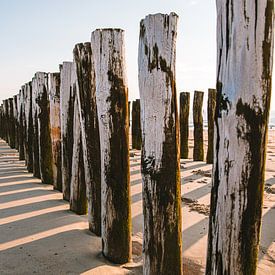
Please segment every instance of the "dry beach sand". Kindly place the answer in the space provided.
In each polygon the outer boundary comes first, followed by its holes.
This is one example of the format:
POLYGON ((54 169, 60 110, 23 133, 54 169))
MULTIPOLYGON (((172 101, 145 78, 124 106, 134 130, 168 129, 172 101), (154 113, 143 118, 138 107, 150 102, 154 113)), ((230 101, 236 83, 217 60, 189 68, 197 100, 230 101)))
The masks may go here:
MULTIPOLYGON (((23 161, 18 161, 18 153, 8 147, 6 143, 0 141, 0 148, 0 274, 142 274, 142 191, 140 169, 140 151, 131 151, 131 187, 133 234, 133 262, 122 266, 113 265, 104 259, 101 254, 101 240, 89 232, 86 217, 77 215, 69 211, 69 204, 62 200, 62 194, 53 190, 52 186, 41 184, 40 181, 27 172, 23 161)), ((211 165, 207 165, 203 162, 195 162, 190 159, 181 161, 182 189, 183 249, 184 265, 184 274, 203 274, 205 265, 211 180, 211 165)), ((266 185, 264 194, 263 221, 258 270, 258 275, 275 274, 275 130, 270 130, 267 152, 266 179, 266 185)), ((192 156, 193 139, 190 134, 190 156, 192 156)))

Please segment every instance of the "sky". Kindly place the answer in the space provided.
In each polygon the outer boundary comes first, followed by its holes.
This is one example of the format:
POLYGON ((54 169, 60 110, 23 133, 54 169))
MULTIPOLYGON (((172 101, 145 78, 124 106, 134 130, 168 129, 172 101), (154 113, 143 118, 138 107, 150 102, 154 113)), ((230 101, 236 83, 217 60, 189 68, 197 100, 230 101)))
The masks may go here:
MULTIPOLYGON (((113 1, 107 0, 12 0, 5 1, 0 0, 0 101, 18 93, 20 87, 31 79, 36 71, 56 72, 62 62, 72 60, 72 51, 76 43, 90 41, 91 32, 98 28, 121 28, 125 30, 126 57, 129 91, 129 100, 139 99, 137 57, 138 53, 139 23, 142 18, 151 13, 165 13, 176 12, 179 16, 177 43, 176 75, 178 92, 200 90, 206 92, 208 88, 214 88, 216 75, 216 9, 214 0, 141 0, 135 1, 119 0, 113 1)), ((272 109, 275 110, 275 94, 272 101, 272 109)), ((206 105, 207 92, 204 101, 206 105)))

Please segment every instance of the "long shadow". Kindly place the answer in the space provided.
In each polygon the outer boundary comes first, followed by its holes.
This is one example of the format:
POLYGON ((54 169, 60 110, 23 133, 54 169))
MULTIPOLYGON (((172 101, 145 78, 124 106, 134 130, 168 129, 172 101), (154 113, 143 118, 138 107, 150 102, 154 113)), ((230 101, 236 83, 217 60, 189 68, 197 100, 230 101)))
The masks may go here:
POLYGON ((49 195, 53 194, 53 190, 42 189, 40 190, 33 190, 25 191, 21 192, 19 191, 16 193, 5 195, 0 196, 0 202, 2 203, 15 202, 19 200, 31 198, 47 195, 49 195))
POLYGON ((56 199, 57 200, 47 200, 39 202, 35 202, 28 204, 17 206, 16 206, 1 210, 0 214, 0 218, 9 218, 7 217, 23 214, 28 213, 34 211, 41 210, 57 206, 65 205, 68 203, 61 199, 60 200, 56 199))
POLYGON ((194 200, 197 200, 202 197, 208 194, 210 194, 211 190, 211 186, 212 185, 208 184, 206 185, 205 185, 201 187, 197 188, 193 190, 183 194, 184 197, 186 197, 190 198, 194 200))
POLYGON ((182 234, 183 244, 183 251, 187 250, 189 248, 197 242, 206 235, 208 234, 208 219, 206 216, 204 219, 189 227, 184 230, 183 230, 182 234), (200 236, 199 238, 197 237, 200 236))
MULTIPOLYGON (((1 198, 1 193, 5 193, 6 192, 18 190, 20 193, 20 190, 28 188, 39 187, 41 187, 42 188, 46 186, 42 184, 37 182, 29 181, 25 183, 16 184, 16 183, 11 185, 5 186, 1 186, 1 182, 0 185, 0 196, 1 198)), ((12 182, 14 182, 13 180, 12 182)))
POLYGON ((270 178, 265 181, 266 186, 271 186, 275 184, 275 177, 271 178, 270 178))
MULTIPOLYGON (((31 180, 35 179, 34 177, 30 176, 28 176, 28 177, 24 175, 25 176, 20 177, 16 177, 4 178, 2 180, 0 176, 0 193, 1 193, 2 188, 5 188, 1 186, 1 183, 5 184, 8 183, 13 183, 11 182, 17 183, 15 182, 21 183, 19 184, 15 184, 14 187, 17 185, 21 185, 22 180, 24 182, 26 180, 31 180)), ((15 189, 16 191, 16 188, 15 189)))
POLYGON ((193 170, 196 169, 208 166, 210 164, 206 164, 205 162, 201 162, 203 163, 200 163, 193 165, 182 168, 180 169, 183 171, 193 170))
POLYGON ((136 184, 141 184, 142 183, 142 179, 140 178, 141 179, 132 180, 131 182, 131 186, 138 185, 136 184))
MULTIPOLYGON (((31 274, 35 273, 40 274, 81 274, 86 272, 89 274, 117 274, 117 269, 111 269, 118 266, 107 261, 101 254, 101 239, 91 234, 85 229, 74 229, 60 233, 37 240, 15 247, 6 250, 1 252, 3 270, 4 270, 9 274, 31 274), (13 264, 20 262, 25 263, 17 266, 13 264), (101 267, 105 266, 105 271, 102 271, 101 267), (108 266, 107 271, 106 266, 108 266)), ((127 272, 127 268, 123 269, 127 272)), ((135 271, 132 267, 131 271, 135 271)))
POLYGON ((141 173, 140 169, 136 170, 132 171, 131 170, 130 175, 134 175, 139 174, 141 173))
POLYGON ((0 243, 4 243, 8 242, 35 234, 43 232, 48 230, 57 228, 63 226, 72 224, 80 221, 79 216, 68 210, 61 210, 57 211, 51 212, 44 214, 38 215, 30 218, 22 219, 18 221, 15 221, 1 225, 1 232, 9 232, 9 234, 0 234, 0 243))

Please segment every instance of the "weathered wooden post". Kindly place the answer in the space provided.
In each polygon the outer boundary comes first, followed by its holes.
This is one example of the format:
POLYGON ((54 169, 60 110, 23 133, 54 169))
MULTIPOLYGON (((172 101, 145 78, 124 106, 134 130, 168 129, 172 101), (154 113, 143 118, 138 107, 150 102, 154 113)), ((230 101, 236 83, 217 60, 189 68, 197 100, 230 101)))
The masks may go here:
POLYGON ((204 154, 203 133, 203 118, 202 114, 203 100, 204 93, 199 91, 195 91, 194 93, 193 106, 193 114, 194 134, 194 144, 193 157, 194 161, 203 161, 204 159, 204 154))
POLYGON ((52 150, 53 164, 52 168, 53 174, 53 183, 54 189, 58 190, 62 192, 62 173, 61 166, 62 168, 61 161, 61 129, 60 106, 60 73, 49 73, 48 76, 49 99, 50 105, 50 128, 51 134, 52 150))
POLYGON ((4 135, 4 139, 7 143, 8 141, 8 122, 9 124, 8 119, 8 100, 6 99, 7 100, 3 100, 3 112, 5 127, 4 135))
POLYGON ((63 64, 60 68, 61 70, 60 75, 61 79, 60 90, 61 129, 61 148, 62 170, 62 183, 63 199, 69 201, 70 199, 71 170, 72 166, 73 144, 73 136, 74 104, 74 96, 71 86, 71 78, 73 62, 63 62, 63 64))
POLYGON ((0 138, 3 139, 4 137, 4 130, 5 126, 4 121, 4 115, 3 104, 1 104, 0 107, 0 138))
POLYGON ((14 117, 13 102, 13 98, 9 98, 8 101, 8 111, 9 123, 8 127, 9 131, 9 143, 10 147, 14 149, 15 147, 15 128, 14 117))
POLYGON ((38 110, 37 112, 38 106, 37 107, 38 97, 38 82, 35 76, 34 76, 32 80, 32 116, 33 120, 32 124, 33 128, 33 173, 34 177, 40 178, 41 177, 40 172, 40 157, 39 144, 38 125, 38 110))
POLYGON ((32 84, 31 82, 24 84, 24 114, 25 114, 24 118, 25 124, 24 122, 25 136, 25 158, 27 169, 29 172, 33 172, 33 127, 32 122, 33 124, 32 115, 32 84))
POLYGON ((77 94, 80 110, 80 119, 82 142, 83 148, 84 162, 86 186, 87 190, 86 190, 88 202, 88 212, 89 230, 99 236, 101 235, 101 170, 100 149, 100 145, 96 99, 95 74, 91 48, 91 43, 87 42, 77 44, 74 49, 74 61, 76 66, 78 90, 77 88, 77 94))
POLYGON ((180 152, 181 158, 186 159, 188 159, 189 148, 188 144, 189 134, 189 119, 190 99, 190 93, 186 92, 182 92, 181 94, 180 92, 180 152))
POLYGON ((214 120, 216 105, 216 90, 214 89, 208 89, 208 103, 207 107, 208 119, 208 147, 207 152, 206 163, 211 164, 213 163, 213 156, 214 136, 214 120))
POLYGON ((18 96, 16 95, 14 96, 13 97, 13 119, 15 134, 14 133, 15 141, 15 149, 17 150, 19 149, 18 138, 18 125, 17 121, 18 113, 18 104, 17 106, 18 102, 17 98, 18 96))
POLYGON ((21 89, 19 92, 18 101, 18 115, 19 133, 19 138, 18 136, 19 142, 19 160, 25 160, 25 145, 24 147, 25 142, 25 138, 24 123, 25 119, 24 118, 25 114, 24 100, 24 96, 22 88, 21 89))
POLYGON ((140 99, 136 99, 132 104, 132 148, 135 149, 140 150, 141 148, 141 131, 140 112, 140 99))
MULTIPOLYGON (((80 123, 78 99, 75 95, 74 110, 74 119, 73 123, 74 127, 74 134, 73 153, 72 164, 71 181, 70 204, 70 210, 71 210, 80 215, 87 214, 87 206, 86 187, 85 176, 83 155, 81 131, 80 123)), ((73 92, 76 96, 77 85, 75 63, 73 67, 74 75, 72 81, 72 86, 73 92)))
POLYGON ((141 159, 143 187, 143 202, 144 228, 143 243, 144 257, 143 274, 182 274, 182 260, 181 253, 182 249, 181 230, 180 173, 179 127, 177 107, 175 74, 177 23, 178 17, 174 12, 169 15, 159 14, 146 16, 140 23, 139 54, 138 58, 139 70, 139 83, 141 106, 142 136, 142 154, 141 159))
POLYGON ((41 72, 36 72, 35 76, 37 80, 38 89, 37 104, 38 130, 39 154, 40 172, 42 183, 49 184, 53 184, 53 178, 52 161, 53 163, 52 154, 52 149, 50 127, 50 116, 48 88, 48 77, 47 73, 41 72))
POLYGON ((274 0, 251 1, 230 1, 228 8, 228 1, 217 1, 217 105, 215 117, 215 135, 213 175, 211 198, 211 207, 209 225, 208 248, 206 274, 256 274, 261 223, 263 196, 266 147, 270 103, 273 55, 274 23, 274 0))
POLYGON ((130 197, 129 148, 129 129, 128 106, 128 91, 125 67, 124 38, 124 31, 120 29, 98 29, 92 33, 91 42, 95 65, 97 110, 98 112, 100 137, 101 159, 102 216, 102 249, 104 256, 113 262, 118 263, 124 263, 129 261, 131 257, 131 220, 130 197))

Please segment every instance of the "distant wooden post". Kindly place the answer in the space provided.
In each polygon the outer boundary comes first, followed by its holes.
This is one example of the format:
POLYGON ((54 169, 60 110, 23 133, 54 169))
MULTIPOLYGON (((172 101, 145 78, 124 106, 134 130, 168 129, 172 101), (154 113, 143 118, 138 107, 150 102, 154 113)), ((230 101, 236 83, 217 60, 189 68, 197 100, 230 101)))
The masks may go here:
POLYGON ((73 62, 63 62, 63 64, 61 67, 61 74, 60 98, 61 114, 61 134, 62 170, 62 181, 63 199, 69 201, 70 199, 71 170, 72 166, 73 144, 73 136, 74 128, 73 130, 74 110, 74 95, 71 86, 71 78, 73 62))
POLYGON ((5 127, 4 135, 4 139, 8 144, 8 122, 9 124, 8 117, 8 100, 6 99, 7 100, 3 100, 3 112, 5 127))
POLYGON ((24 85, 24 118, 25 123, 24 124, 25 140, 24 145, 25 143, 25 158, 27 169, 29 172, 33 172, 33 133, 32 106, 32 83, 30 82, 24 85))
POLYGON ((33 173, 34 177, 40 178, 41 177, 40 172, 40 159, 39 154, 40 156, 39 145, 38 124, 38 113, 37 109, 38 109, 37 105, 38 99, 38 82, 35 76, 34 76, 32 80, 32 108, 33 128, 33 173))
POLYGON ((25 113, 24 100, 23 91, 21 88, 18 95, 18 122, 19 128, 18 133, 19 147, 18 152, 19 150, 19 160, 24 160, 25 158, 24 138, 25 137, 24 124, 24 111, 25 113))
POLYGON ((216 90, 214 89, 209 89, 208 92, 208 104, 207 108, 208 116, 208 147, 207 152, 206 163, 211 164, 213 163, 213 157, 214 135, 214 120, 216 105, 216 90))
POLYGON ((15 126, 14 119, 13 102, 13 98, 9 98, 8 101, 8 111, 9 123, 8 127, 9 131, 9 146, 14 149, 15 147, 15 126))
POLYGON ((17 103, 18 105, 17 95, 16 95, 14 96, 13 97, 13 119, 15 134, 14 133, 15 139, 15 149, 17 150, 19 149, 18 136, 18 125, 17 121, 18 113, 18 107, 17 103))
POLYGON ((143 246, 144 254, 143 273, 147 275, 182 274, 182 262, 181 247, 182 243, 181 234, 180 167, 179 128, 175 79, 175 62, 177 23, 178 17, 174 12, 169 15, 159 14, 146 16, 140 23, 139 54, 138 58, 139 70, 139 83, 141 106, 142 136, 142 154, 141 159, 143 187, 143 203, 144 225, 143 246))
POLYGON ((60 73, 48 73, 48 81, 50 108, 50 123, 51 139, 52 145, 53 167, 53 183, 54 189, 58 190, 62 192, 62 171, 61 166, 62 168, 61 161, 61 128, 60 105, 60 73))
POLYGON ((132 104, 132 148, 135 149, 140 150, 141 148, 141 131, 140 112, 140 99, 136 99, 132 104))
POLYGON ((3 139, 4 137, 4 130, 5 126, 4 119, 4 115, 3 104, 1 104, 0 107, 0 138, 3 139))
POLYGON ((209 222, 208 249, 206 274, 224 274, 255 275, 257 267, 262 212, 267 135, 271 93, 274 28, 274 0, 251 1, 241 0, 239 1, 217 1, 217 105, 215 117, 215 136, 213 174, 211 198, 211 206, 209 222))
POLYGON ((203 100, 204 93, 199 91, 195 91, 194 95, 193 104, 193 114, 194 134, 194 146, 193 157, 194 161, 203 161, 204 159, 203 137, 203 118, 202 114, 203 100))
POLYGON ((124 37, 124 31, 117 29, 99 29, 92 33, 91 45, 95 63, 97 111, 98 111, 101 153, 101 171, 102 175, 101 179, 102 195, 102 249, 104 256, 114 263, 124 263, 129 261, 131 257, 131 227, 130 194, 129 151, 129 129, 128 106, 128 91, 125 70, 124 37))
POLYGON ((84 160, 85 176, 87 192, 88 206, 88 214, 89 230, 99 236, 101 235, 101 170, 100 149, 100 145, 96 99, 95 73, 91 49, 91 43, 86 42, 77 44, 74 49, 74 62, 76 63, 77 81, 78 85, 77 94, 80 110, 80 121, 84 160))
POLYGON ((186 159, 188 159, 189 147, 188 143, 189 135, 189 119, 190 99, 190 93, 186 92, 182 92, 181 94, 180 92, 180 146, 181 144, 180 149, 181 158, 186 159))
POLYGON ((52 154, 52 149, 50 127, 50 116, 48 88, 48 77, 47 73, 39 72, 34 75, 36 76, 38 88, 37 105, 38 129, 39 151, 39 155, 40 171, 42 183, 49 184, 53 184, 53 178, 52 161, 53 163, 52 154))

